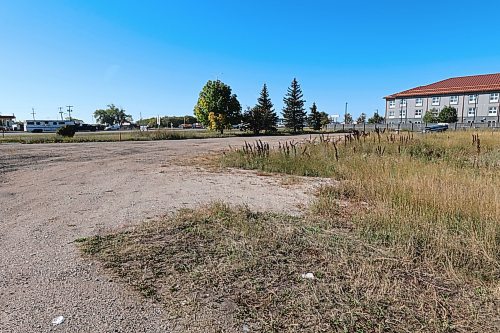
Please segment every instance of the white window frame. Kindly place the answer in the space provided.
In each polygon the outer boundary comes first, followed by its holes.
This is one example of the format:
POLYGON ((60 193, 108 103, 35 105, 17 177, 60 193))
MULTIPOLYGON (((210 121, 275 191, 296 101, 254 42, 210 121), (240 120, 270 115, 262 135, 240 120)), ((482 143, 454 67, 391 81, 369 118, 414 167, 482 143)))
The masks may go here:
POLYGON ((395 116, 394 110, 390 110, 388 114, 389 119, 390 118, 394 118, 395 116))
POLYGON ((435 106, 439 106, 440 104, 440 97, 432 97, 432 105, 435 106))
POLYGON ((490 103, 495 103, 499 102, 499 100, 500 94, 498 93, 491 93, 490 96, 490 100, 489 98, 490 103))
POLYGON ((477 101, 478 95, 476 94, 472 95, 470 95, 468 96, 469 102, 467 103, 472 104, 477 104, 477 101))
POLYGON ((423 111, 422 109, 418 109, 416 110, 415 111, 415 118, 421 118, 422 116, 423 111))
POLYGON ((459 101, 459 97, 457 96, 450 96, 450 105, 457 105, 459 101), (452 99, 453 97, 453 101, 452 99))
POLYGON ((405 99, 400 99, 400 105, 404 107, 407 106, 407 100, 405 99))
POLYGON ((467 115, 468 113, 468 117, 475 117, 476 115, 476 108, 474 107, 469 107, 468 111, 467 115), (471 111, 473 111, 472 115, 471 112, 471 111))
POLYGON ((415 106, 423 106, 423 99, 421 98, 416 98, 415 101, 415 106))
POLYGON ((407 110, 403 109, 399 111, 399 114, 400 118, 406 118, 406 111, 407 110))
POLYGON ((488 112, 488 116, 496 116, 498 112, 498 108, 496 106, 494 107, 489 107, 488 112))
POLYGON ((389 108, 395 108, 396 105, 396 101, 394 100, 389 100, 389 108))

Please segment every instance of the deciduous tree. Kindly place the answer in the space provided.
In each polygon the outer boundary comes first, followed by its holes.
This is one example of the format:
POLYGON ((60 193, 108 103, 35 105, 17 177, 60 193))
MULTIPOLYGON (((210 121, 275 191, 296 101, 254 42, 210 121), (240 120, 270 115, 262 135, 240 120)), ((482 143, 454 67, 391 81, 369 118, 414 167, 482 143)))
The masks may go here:
POLYGON ((455 123, 458 121, 458 117, 457 110, 453 107, 449 106, 445 106, 440 112, 438 116, 438 121, 444 123, 455 123))
POLYGON ((216 123, 217 130, 223 133, 224 129, 229 128, 233 124, 240 122, 241 118, 241 106, 235 94, 232 94, 232 91, 230 87, 219 80, 213 81, 209 80, 200 92, 197 103, 194 108, 194 113, 198 120, 205 126, 212 129, 216 123), (212 112, 213 116, 209 117, 212 112))

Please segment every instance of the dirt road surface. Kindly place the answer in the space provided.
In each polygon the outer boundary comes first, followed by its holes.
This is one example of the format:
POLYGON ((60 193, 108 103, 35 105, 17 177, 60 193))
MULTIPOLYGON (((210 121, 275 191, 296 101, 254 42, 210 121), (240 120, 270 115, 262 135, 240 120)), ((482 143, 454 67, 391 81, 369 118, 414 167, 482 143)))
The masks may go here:
MULTIPOLYGON (((18 144, 0 144, 0 332, 172 332, 162 306, 142 298, 120 281, 116 281, 96 263, 82 258, 74 241, 79 238, 131 226, 147 219, 170 214, 183 207, 195 207, 211 201, 221 200, 234 204, 248 204, 252 209, 277 211, 299 214, 311 199, 315 188, 326 180, 303 180, 286 185, 281 176, 260 176, 255 172, 235 170, 222 171, 202 163, 203 157, 218 154, 230 146, 237 147, 243 144, 244 138, 173 141, 22 145, 18 144), (61 325, 52 325, 51 320, 62 315, 65 319, 61 325)), ((265 139, 272 144, 287 140, 281 136, 265 139)), ((295 137, 296 141, 306 137, 295 137)))

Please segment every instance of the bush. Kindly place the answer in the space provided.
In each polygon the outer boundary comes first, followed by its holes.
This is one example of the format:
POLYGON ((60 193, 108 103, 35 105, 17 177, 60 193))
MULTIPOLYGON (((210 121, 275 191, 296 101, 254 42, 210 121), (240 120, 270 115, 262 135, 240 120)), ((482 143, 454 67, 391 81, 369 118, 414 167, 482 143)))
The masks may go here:
POLYGON ((75 126, 71 125, 67 125, 58 129, 56 133, 61 136, 66 137, 74 137, 76 130, 75 126))

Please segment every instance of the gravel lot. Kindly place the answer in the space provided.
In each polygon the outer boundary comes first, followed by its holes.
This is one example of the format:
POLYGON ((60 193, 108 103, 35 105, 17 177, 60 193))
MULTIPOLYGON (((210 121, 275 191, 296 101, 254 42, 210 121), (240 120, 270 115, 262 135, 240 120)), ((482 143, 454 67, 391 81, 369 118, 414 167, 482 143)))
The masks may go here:
MULTIPOLYGON (((44 144, 36 145, 2 144, 0 150, 0 332, 169 332, 170 328, 163 309, 112 278, 97 264, 82 258, 74 242, 78 238, 93 235, 113 229, 129 227, 144 220, 170 214, 183 207, 195 207, 210 201, 221 200, 235 204, 247 204, 255 210, 272 210, 297 214, 308 204, 316 187, 328 180, 308 179, 287 183, 282 176, 260 176, 253 172, 234 170, 220 171, 204 162, 205 156, 214 156, 230 146, 237 147, 245 143, 243 138, 201 140, 75 144, 44 144), (51 322, 56 316, 64 316, 64 323, 54 326, 51 322)), ((287 140, 282 137, 265 138, 271 144, 287 140)), ((305 137, 294 137, 297 142, 305 137)))

